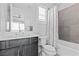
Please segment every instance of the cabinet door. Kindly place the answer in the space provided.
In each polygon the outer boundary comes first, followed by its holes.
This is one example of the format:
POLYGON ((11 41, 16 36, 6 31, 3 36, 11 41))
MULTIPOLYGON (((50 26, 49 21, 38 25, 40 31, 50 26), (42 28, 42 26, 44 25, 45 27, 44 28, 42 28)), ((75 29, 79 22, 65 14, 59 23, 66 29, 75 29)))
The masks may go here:
POLYGON ((31 46, 29 45, 25 45, 27 46, 23 46, 23 54, 21 55, 26 56, 30 56, 31 54, 31 46))
POLYGON ((20 41, 20 45, 26 45, 30 44, 30 39, 28 38, 21 38, 20 41))
POLYGON ((32 37, 31 39, 30 37, 30 42, 31 44, 38 41, 38 37, 32 37))
POLYGON ((38 56, 38 43, 37 42, 33 42, 35 43, 31 44, 31 56, 38 56))
POLYGON ((30 56, 31 50, 31 46, 29 45, 24 45, 20 47, 19 51, 19 55, 22 56, 30 56))
POLYGON ((0 56, 18 56, 18 48, 10 48, 12 49, 1 50, 0 52, 0 56))

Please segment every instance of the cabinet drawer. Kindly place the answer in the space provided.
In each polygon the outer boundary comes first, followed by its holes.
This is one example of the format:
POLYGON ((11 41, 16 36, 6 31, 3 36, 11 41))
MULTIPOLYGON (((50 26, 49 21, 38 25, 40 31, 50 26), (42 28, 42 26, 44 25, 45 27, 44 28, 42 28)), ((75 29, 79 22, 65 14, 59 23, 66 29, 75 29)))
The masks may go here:
POLYGON ((30 39, 28 38, 23 38, 21 39, 20 40, 20 45, 26 45, 30 44, 30 39))
POLYGON ((16 39, 12 40, 6 41, 6 48, 10 48, 19 46, 20 44, 20 40, 19 39, 16 39))
POLYGON ((6 46, 4 45, 6 45, 5 42, 6 41, 0 41, 0 51, 2 49, 6 49, 6 46))
POLYGON ((19 46, 24 45, 30 44, 30 42, 29 38, 20 38, 22 39, 17 39, 6 41, 6 48, 10 48, 19 46))
POLYGON ((33 37, 30 39, 31 43, 30 41, 31 44, 38 41, 38 37, 33 37))

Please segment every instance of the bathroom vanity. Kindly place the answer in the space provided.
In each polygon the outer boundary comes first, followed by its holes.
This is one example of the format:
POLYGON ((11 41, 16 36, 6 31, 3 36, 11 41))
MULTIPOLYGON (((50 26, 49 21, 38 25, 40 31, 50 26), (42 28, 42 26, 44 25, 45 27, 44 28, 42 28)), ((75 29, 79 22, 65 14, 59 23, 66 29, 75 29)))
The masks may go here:
POLYGON ((5 40, 1 40, 0 43, 0 56, 38 56, 38 36, 34 36, 34 37, 20 38, 13 39, 5 40))

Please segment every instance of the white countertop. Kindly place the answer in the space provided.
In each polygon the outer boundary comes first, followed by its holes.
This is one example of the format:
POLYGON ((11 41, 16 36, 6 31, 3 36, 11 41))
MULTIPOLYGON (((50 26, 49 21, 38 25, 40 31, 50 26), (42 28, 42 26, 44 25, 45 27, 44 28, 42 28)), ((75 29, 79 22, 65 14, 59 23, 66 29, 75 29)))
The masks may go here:
POLYGON ((22 38, 26 38, 39 36, 39 35, 33 32, 19 32, 21 33, 17 32, 18 33, 11 32, 1 33, 0 31, 0 41, 7 40, 15 39, 22 38))

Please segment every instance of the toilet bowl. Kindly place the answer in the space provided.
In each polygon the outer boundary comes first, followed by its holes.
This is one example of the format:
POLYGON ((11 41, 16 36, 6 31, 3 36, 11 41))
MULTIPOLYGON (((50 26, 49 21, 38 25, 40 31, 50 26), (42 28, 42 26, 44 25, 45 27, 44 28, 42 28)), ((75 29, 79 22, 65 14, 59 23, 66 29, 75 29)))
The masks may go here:
POLYGON ((55 47, 54 47, 51 45, 43 45, 42 48, 42 56, 52 56, 56 55, 56 52, 55 47))
POLYGON ((50 45, 47 45, 48 42, 46 41, 48 37, 46 36, 40 36, 39 39, 40 37, 39 45, 40 49, 39 47, 39 52, 41 56, 52 56, 56 55, 56 51, 54 46, 50 45))

